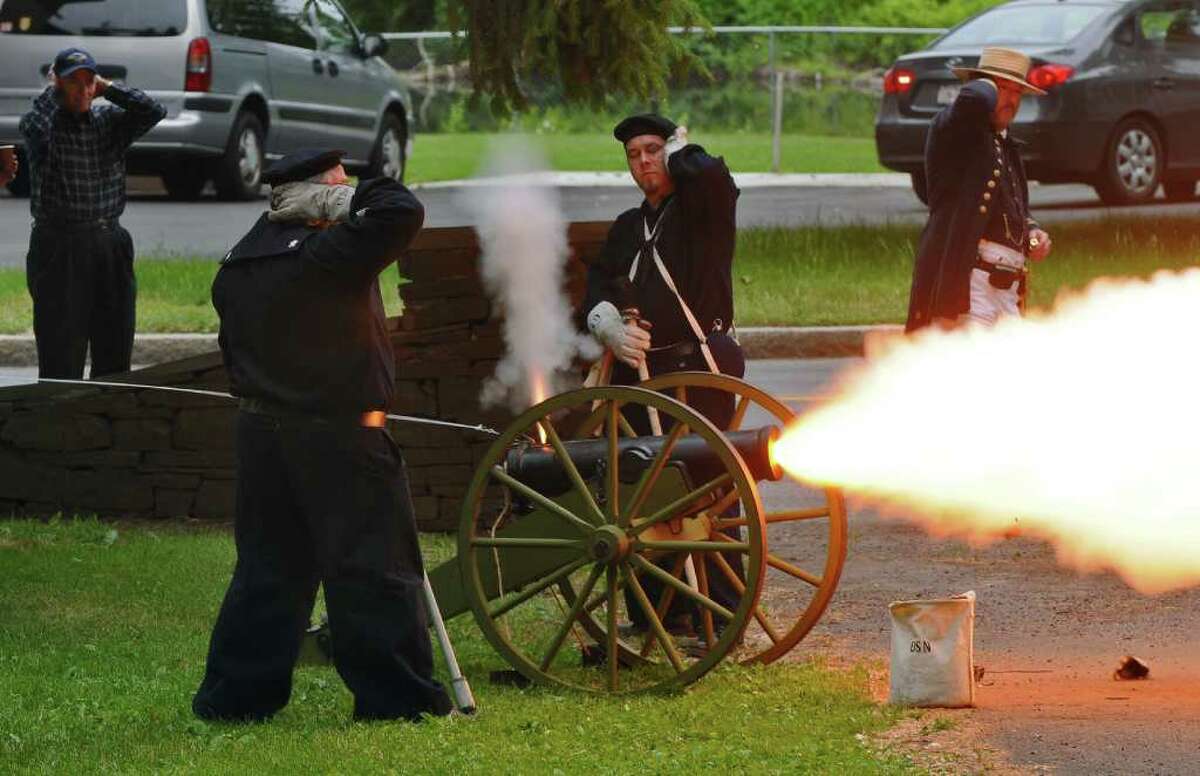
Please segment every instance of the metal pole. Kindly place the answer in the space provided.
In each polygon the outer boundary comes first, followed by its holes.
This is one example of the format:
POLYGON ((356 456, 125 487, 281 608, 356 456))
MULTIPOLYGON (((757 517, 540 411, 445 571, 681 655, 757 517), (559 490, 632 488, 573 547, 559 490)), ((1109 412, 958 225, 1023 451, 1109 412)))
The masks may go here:
POLYGON ((784 75, 781 71, 775 74, 774 91, 773 145, 772 162, 772 172, 779 173, 781 168, 781 141, 783 106, 783 85, 784 75))
POLYGON ((426 605, 431 620, 435 628, 436 633, 447 667, 451 680, 451 686, 456 706, 462 714, 471 715, 476 711, 476 703, 468 683, 460 668, 429 579, 426 572, 423 579, 426 605))

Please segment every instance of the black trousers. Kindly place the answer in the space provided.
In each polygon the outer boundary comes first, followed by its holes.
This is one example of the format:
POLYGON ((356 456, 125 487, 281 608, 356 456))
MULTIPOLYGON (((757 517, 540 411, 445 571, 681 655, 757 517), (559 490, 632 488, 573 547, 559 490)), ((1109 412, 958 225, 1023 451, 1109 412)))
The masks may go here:
POLYGON ((74 228, 34 227, 27 256, 27 284, 33 303, 33 317, 40 377, 81 379, 90 343, 93 378, 130 370, 135 323, 136 283, 133 268, 134 251, 130 235, 123 227, 114 224, 110 227, 74 228))
MULTIPOLYGON (((727 430, 733 418, 736 400, 733 395, 716 390, 691 388, 687 393, 687 404, 721 430, 727 430)), ((714 359, 724 374, 739 378, 744 375, 744 359, 740 346, 726 335, 712 337, 714 359)), ((711 599, 730 609, 735 609, 741 597, 734 586, 715 562, 706 559, 705 568, 711 599)), ((676 594, 666 614, 666 625, 673 630, 697 630, 701 627, 700 606, 676 594)), ((711 371, 699 350, 690 354, 668 359, 647 359, 651 376, 680 371, 711 371)), ((630 408, 623 412, 633 429, 640 435, 652 434, 648 414, 639 408, 630 408)), ((618 361, 614 366, 611 383, 615 385, 636 385, 639 381, 637 371, 618 361)), ((724 473, 723 467, 716 462, 712 468, 703 467, 689 471, 694 486, 698 486, 724 473)), ((631 622, 640 627, 648 626, 648 621, 630 590, 626 592, 626 606, 631 622)), ((638 577, 652 604, 656 605, 664 589, 661 583, 646 574, 638 577)), ((745 577, 741 553, 719 553, 742 581, 745 577)), ((673 568, 676 556, 668 556, 656 564, 669 573, 673 568)), ((660 416, 663 433, 667 433, 674 424, 673 419, 660 416)), ((724 517, 737 517, 741 510, 736 503, 724 513, 724 517)), ((740 529, 724 530, 725 535, 738 541, 742 539, 740 529)), ((723 621, 718 617, 714 624, 720 629, 723 621)), ((673 391, 666 391, 667 395, 674 397, 673 391)))
POLYGON ((354 696, 354 716, 360 719, 417 719, 424 713, 447 715, 452 705, 441 685, 433 680, 433 659, 423 595, 423 571, 407 478, 400 453, 387 431, 315 419, 283 418, 241 411, 237 427, 237 497, 235 527, 237 563, 212 634, 205 675, 192 703, 196 715, 208 719, 254 720, 267 718, 287 704, 302 636, 308 626, 319 582, 324 584, 335 668, 354 696))

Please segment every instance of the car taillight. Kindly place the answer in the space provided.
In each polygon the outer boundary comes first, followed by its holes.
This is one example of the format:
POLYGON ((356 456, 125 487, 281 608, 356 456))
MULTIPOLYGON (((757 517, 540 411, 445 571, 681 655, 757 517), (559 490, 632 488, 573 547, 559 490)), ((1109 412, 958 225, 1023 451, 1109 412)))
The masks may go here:
POLYGON ((885 72, 884 79, 884 94, 895 94, 906 93, 911 89, 915 82, 915 73, 907 69, 894 67, 885 72))
POLYGON ((212 80, 212 59, 210 43, 206 38, 196 38, 190 42, 187 53, 187 61, 185 75, 185 91, 194 92, 207 92, 211 88, 212 80))
POLYGON ((1033 68, 1029 73, 1028 78, 1029 82, 1040 89, 1047 90, 1066 82, 1074 73, 1074 68, 1070 66, 1057 64, 1046 64, 1033 68))

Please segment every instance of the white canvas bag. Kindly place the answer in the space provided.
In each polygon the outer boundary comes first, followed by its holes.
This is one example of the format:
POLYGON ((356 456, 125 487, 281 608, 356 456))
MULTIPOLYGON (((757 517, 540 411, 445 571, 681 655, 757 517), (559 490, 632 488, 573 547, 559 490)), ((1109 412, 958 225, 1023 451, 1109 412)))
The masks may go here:
POLYGON ((890 673, 890 703, 915 706, 965 707, 974 705, 973 648, 973 625, 975 606, 975 592, 970 591, 962 595, 946 599, 918 600, 894 602, 889 606, 892 628, 892 643, 890 673))

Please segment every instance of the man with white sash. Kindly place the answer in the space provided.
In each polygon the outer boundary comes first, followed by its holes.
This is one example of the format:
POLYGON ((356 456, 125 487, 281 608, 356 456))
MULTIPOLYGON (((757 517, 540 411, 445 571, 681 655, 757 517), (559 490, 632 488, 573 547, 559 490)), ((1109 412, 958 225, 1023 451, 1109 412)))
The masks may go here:
MULTIPOLYGON (((641 205, 619 215, 611 228, 600 258, 589 267, 586 299, 580 311, 582 324, 615 355, 611 384, 637 384, 644 376, 693 370, 744 376, 743 351, 731 335, 733 323, 732 266, 736 235, 736 205, 739 192, 723 159, 710 156, 701 146, 687 143, 687 129, 653 113, 629 117, 615 126, 614 136, 623 146, 630 173, 645 197, 641 205)), ((719 391, 691 389, 686 402, 723 430, 733 420, 734 396, 719 391)), ((717 589, 724 576, 714 567, 708 576, 714 598, 723 603, 737 601, 735 592, 717 589)), ((672 605, 667 626, 686 627, 692 605, 672 605)), ((651 434, 649 419, 631 411, 629 421, 639 433, 651 434)), ((629 607, 635 625, 642 625, 637 607, 629 607)), ((726 557, 740 570, 740 556, 732 554, 726 557)), ((703 482, 703 473, 691 473, 703 482)))

